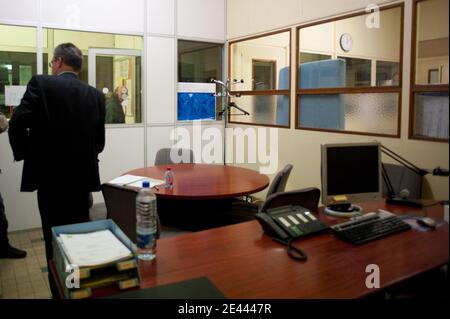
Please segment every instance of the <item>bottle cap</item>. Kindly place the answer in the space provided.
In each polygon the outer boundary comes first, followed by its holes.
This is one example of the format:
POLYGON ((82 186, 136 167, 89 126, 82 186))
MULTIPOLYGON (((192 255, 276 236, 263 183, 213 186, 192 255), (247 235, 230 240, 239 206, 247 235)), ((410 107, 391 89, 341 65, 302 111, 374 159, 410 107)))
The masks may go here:
POLYGON ((148 181, 143 181, 142 183, 142 187, 145 188, 149 188, 150 184, 150 182, 148 181))

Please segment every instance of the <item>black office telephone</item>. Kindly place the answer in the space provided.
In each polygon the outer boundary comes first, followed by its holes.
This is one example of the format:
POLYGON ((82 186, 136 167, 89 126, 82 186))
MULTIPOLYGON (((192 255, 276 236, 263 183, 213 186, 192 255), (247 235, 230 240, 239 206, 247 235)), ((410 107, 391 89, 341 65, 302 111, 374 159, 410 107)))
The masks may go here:
POLYGON ((292 241, 297 238, 317 233, 328 229, 329 227, 320 220, 306 208, 299 206, 288 205, 275 208, 259 213, 255 215, 262 227, 265 233, 270 236, 276 241, 288 246, 288 252, 289 256, 297 260, 307 261, 307 255, 301 250, 292 246, 292 241))

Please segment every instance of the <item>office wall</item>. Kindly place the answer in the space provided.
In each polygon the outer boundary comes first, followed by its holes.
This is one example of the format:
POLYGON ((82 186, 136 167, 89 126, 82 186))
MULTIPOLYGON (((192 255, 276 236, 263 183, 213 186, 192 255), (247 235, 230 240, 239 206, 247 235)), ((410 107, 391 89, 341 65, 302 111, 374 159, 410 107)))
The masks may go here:
MULTIPOLYGON (((292 163, 294 167, 286 189, 294 189, 312 186, 320 187, 320 144, 327 143, 363 142, 378 140, 420 167, 427 168, 433 168, 437 166, 448 168, 449 164, 448 143, 444 143, 408 140, 409 94, 412 0, 406 0, 405 5, 403 67, 403 82, 401 112, 401 138, 384 138, 369 136, 299 130, 295 130, 295 92, 291 91, 291 128, 278 130, 279 145, 278 149, 279 157, 278 169, 288 163, 292 163)), ((236 0, 228 0, 227 31, 227 39, 232 40, 285 28, 292 27, 292 43, 296 42, 295 27, 302 24, 361 10, 371 3, 396 3, 391 1, 344 0, 340 1, 326 0, 319 1, 309 0, 298 1, 294 0, 282 0, 275 2, 268 0, 249 0, 244 2, 236 0)), ((444 199, 448 198, 448 178, 427 176, 425 182, 424 195, 431 198, 444 199)), ((234 164, 240 166, 257 169, 261 166, 257 164, 234 164)), ((239 127, 246 129, 249 125, 227 125, 234 128, 239 127)), ((295 83, 295 72, 291 73, 291 83, 295 83)), ((291 59, 295 61, 296 50, 292 51, 291 59)), ((393 162, 388 157, 385 162, 393 162)), ((262 191, 258 196, 264 196, 262 191)))
MULTIPOLYGON (((176 121, 177 55, 177 40, 182 39, 221 43, 225 43, 226 11, 225 0, 130 0, 125 2, 117 0, 14 0, 0 0, 0 25, 27 25, 39 28, 50 28, 122 34, 109 40, 116 42, 127 41, 127 35, 136 35, 144 37, 143 60, 143 99, 145 106, 144 116, 142 124, 108 126, 106 134, 107 138, 105 151, 100 155, 100 172, 103 183, 131 169, 153 164, 156 151, 162 147, 170 147, 173 143, 170 139, 170 132, 180 124, 176 121)), ((0 167, 4 173, 0 175, 0 191, 7 205, 6 213, 10 224, 10 231, 40 227, 40 220, 35 193, 19 193, 22 163, 14 163, 6 133, 0 137, 0 167)), ((216 121, 202 127, 216 126, 223 130, 223 121, 216 121)), ((95 203, 103 201, 101 194, 97 192, 94 196, 95 203)))

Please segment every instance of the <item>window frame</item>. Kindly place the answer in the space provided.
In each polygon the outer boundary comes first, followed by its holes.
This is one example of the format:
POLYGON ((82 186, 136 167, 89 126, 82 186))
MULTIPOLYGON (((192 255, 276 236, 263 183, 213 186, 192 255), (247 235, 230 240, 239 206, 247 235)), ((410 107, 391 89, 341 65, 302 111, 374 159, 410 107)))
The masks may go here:
MULTIPOLYGON (((231 90, 229 94, 241 96, 248 95, 262 96, 279 95, 283 95, 288 97, 288 125, 280 125, 259 123, 249 122, 241 122, 237 120, 231 120, 231 115, 228 111, 227 118, 227 122, 231 124, 239 124, 257 126, 267 127, 282 128, 291 129, 291 91, 292 85, 291 81, 292 69, 292 32, 291 28, 285 28, 285 29, 269 32, 255 36, 246 37, 241 39, 236 40, 228 42, 228 78, 231 78, 231 46, 237 43, 255 39, 283 33, 288 32, 289 36, 289 84, 288 89, 284 90, 247 90, 239 91, 231 90)), ((227 104, 230 100, 230 98, 227 98, 227 104)), ((253 70, 253 64, 252 67, 253 70)))
POLYGON ((353 13, 302 25, 296 27, 296 40, 295 65, 296 69, 295 84, 295 129, 300 130, 327 132, 346 134, 384 137, 397 138, 401 137, 402 94, 403 76, 403 63, 404 41, 404 14, 405 8, 404 2, 390 5, 380 6, 378 11, 382 11, 396 8, 400 8, 400 27, 399 70, 399 81, 398 85, 392 86, 385 86, 351 87, 347 87, 304 89, 298 88, 301 82, 299 68, 300 64, 300 33, 301 29, 355 17, 372 13, 363 10, 353 13), (391 134, 373 133, 358 131, 342 130, 338 130, 319 128, 300 127, 299 118, 299 104, 300 96, 305 95, 320 95, 343 94, 362 94, 365 93, 398 93, 397 118, 397 134, 391 134))
POLYGON ((415 114, 415 98, 416 94, 431 92, 438 93, 449 93, 449 84, 416 84, 416 62, 417 54, 416 45, 418 29, 417 23, 418 21, 418 4, 429 0, 413 0, 412 6, 412 26, 411 49, 410 83, 409 98, 410 98, 409 111, 409 124, 408 139, 414 140, 433 141, 433 142, 448 143, 450 139, 434 138, 436 137, 419 136, 414 134, 415 114))

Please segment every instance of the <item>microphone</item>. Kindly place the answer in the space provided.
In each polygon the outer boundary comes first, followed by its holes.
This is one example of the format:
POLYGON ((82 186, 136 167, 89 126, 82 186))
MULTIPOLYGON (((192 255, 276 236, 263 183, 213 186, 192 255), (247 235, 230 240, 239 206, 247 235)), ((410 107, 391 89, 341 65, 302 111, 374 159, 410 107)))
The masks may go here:
POLYGON ((410 193, 409 189, 402 189, 400 192, 399 196, 403 199, 407 199, 410 195, 410 193))
POLYGON ((447 169, 443 169, 438 166, 434 170, 433 168, 432 174, 435 176, 449 176, 449 170, 447 169))
POLYGON ((410 195, 410 190, 406 188, 405 189, 401 189, 401 190, 398 197, 394 196, 386 199, 386 203, 397 205, 402 205, 415 207, 422 208, 423 204, 421 200, 419 199, 412 199, 408 198, 410 195))

